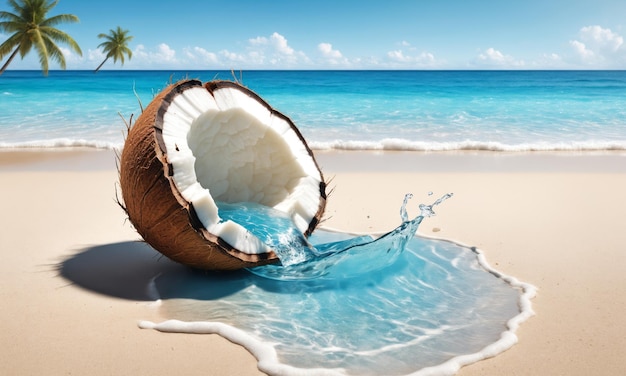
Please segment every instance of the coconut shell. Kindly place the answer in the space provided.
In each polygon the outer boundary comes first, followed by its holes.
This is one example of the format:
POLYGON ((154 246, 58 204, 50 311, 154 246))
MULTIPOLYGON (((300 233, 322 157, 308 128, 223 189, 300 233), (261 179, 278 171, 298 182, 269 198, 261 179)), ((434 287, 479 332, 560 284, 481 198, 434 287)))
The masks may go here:
MULTIPOLYGON (((130 221, 145 241, 162 254, 175 261, 192 267, 213 270, 232 270, 280 262, 275 253, 249 254, 239 251, 205 229, 195 213, 193 206, 180 195, 172 178, 172 167, 169 163, 161 135, 163 116, 174 97, 190 87, 202 86, 201 81, 187 80, 168 86, 153 99, 130 129, 120 158, 119 169, 120 186, 124 205, 130 221)), ((325 185, 322 181, 320 188, 322 199, 318 213, 312 220, 307 233, 311 233, 319 221, 325 206, 325 185)), ((220 83, 211 82, 206 85, 207 89, 214 88, 220 83)), ((257 96, 245 88, 241 87, 241 90, 257 96)), ((228 85, 238 85, 229 81, 228 85)))

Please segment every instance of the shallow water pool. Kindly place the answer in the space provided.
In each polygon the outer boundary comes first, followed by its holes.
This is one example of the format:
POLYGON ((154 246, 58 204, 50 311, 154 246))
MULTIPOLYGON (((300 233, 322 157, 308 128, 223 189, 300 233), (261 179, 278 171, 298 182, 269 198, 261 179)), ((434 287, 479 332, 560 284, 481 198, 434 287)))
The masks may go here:
MULTIPOLYGON (((165 317, 179 321, 155 325, 143 322, 142 326, 161 330, 197 333, 216 332, 247 347, 260 360, 259 369, 271 374, 409 375, 430 367, 439 367, 436 374, 454 373, 460 365, 486 357, 510 347, 516 341, 509 330, 510 320, 528 314, 519 306, 524 292, 523 285, 507 283, 498 273, 485 269, 476 250, 446 241, 426 239, 414 236, 409 239, 404 250, 388 265, 380 269, 351 276, 286 281, 267 278, 247 271, 226 274, 189 271, 184 274, 161 275, 154 280, 154 287, 161 296, 173 296, 185 298, 164 299, 159 309, 165 317), (203 323, 223 323, 214 329, 196 325, 203 323)), ((315 244, 345 240, 353 236, 319 229, 309 240, 315 244)))

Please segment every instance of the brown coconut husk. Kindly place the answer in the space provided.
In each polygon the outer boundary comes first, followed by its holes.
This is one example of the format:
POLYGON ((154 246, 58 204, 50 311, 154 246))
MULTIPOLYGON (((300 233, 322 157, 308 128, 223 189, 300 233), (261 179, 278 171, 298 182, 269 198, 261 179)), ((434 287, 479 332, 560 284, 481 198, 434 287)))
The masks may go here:
MULTIPOLYGON (((274 251, 260 254, 249 254, 239 251, 205 229, 199 219, 192 205, 183 198, 174 184, 172 166, 168 161, 166 149, 162 140, 163 117, 173 98, 191 87, 203 86, 201 81, 187 80, 168 86, 153 99, 130 129, 119 162, 119 175, 124 207, 130 221, 145 241, 162 254, 175 261, 196 268, 212 270, 232 270, 280 262, 274 251)), ((236 86, 247 94, 255 98, 276 114, 278 114, 257 95, 239 84, 227 81, 211 81, 204 86, 210 92, 224 86, 236 86)), ((326 196, 325 190, 326 186, 322 178, 320 185, 321 201, 317 213, 310 223, 305 235, 309 235, 316 227, 324 211, 326 196)), ((304 139, 291 120, 279 114, 288 121, 305 145, 304 139)), ((306 146, 309 155, 314 159, 311 150, 306 146)))

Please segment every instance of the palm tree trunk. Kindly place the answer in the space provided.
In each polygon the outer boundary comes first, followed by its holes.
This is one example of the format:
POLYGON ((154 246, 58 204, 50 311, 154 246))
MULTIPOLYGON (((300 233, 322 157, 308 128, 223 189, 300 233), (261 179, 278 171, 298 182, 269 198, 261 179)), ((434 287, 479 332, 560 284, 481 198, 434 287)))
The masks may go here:
POLYGON ((16 56, 19 49, 19 45, 12 53, 5 64, 0 69, 0 75, 2 75, 14 58, 16 56))
POLYGON ((104 64, 108 59, 109 57, 107 56, 101 64, 95 69, 94 73, 97 73, 98 71, 104 64))

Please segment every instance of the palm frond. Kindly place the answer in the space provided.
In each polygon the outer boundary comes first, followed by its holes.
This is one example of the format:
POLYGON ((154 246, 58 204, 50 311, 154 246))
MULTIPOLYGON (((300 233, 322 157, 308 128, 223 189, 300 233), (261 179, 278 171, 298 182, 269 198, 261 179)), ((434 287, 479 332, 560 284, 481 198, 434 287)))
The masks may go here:
POLYGON ((39 31, 35 29, 31 36, 32 43, 35 50, 38 56, 40 64, 44 73, 44 75, 48 75, 49 65, 48 52, 46 44, 39 31))
POLYGON ((40 27, 47 26, 54 26, 63 23, 76 23, 80 22, 78 17, 74 15, 68 14, 62 14, 60 15, 54 16, 44 20, 40 23, 40 27))
POLYGON ((43 38, 46 46, 47 54, 49 60, 56 61, 62 69, 66 69, 66 63, 65 58, 62 52, 59 47, 55 44, 53 40, 45 36, 43 38))
POLYGON ((34 2, 39 3, 44 13, 48 13, 51 10, 58 4, 59 0, 50 1, 46 0, 31 0, 31 2, 34 2))
POLYGON ((17 2, 18 1, 12 0, 8 0, 8 2, 11 7, 16 13, 20 13, 20 12, 22 8, 17 2))
POLYGON ((33 47, 34 44, 30 36, 25 33, 21 35, 19 47, 20 54, 21 58, 24 58, 33 47))
POLYGON ((0 19, 4 19, 8 21, 5 22, 22 22, 22 19, 18 16, 12 13, 11 13, 4 11, 0 11, 0 19))
POLYGON ((79 46, 77 42, 68 34, 62 31, 55 28, 49 27, 41 27, 42 34, 47 36, 52 40, 58 43, 62 43, 67 45, 73 50, 77 53, 82 56, 82 51, 79 46))
POLYGON ((0 60, 4 59, 5 56, 7 56, 13 52, 19 46, 21 38, 19 34, 15 34, 11 36, 1 44, 0 45, 0 60))
MULTIPOLYGON (((122 29, 119 25, 114 29, 110 29, 108 34, 102 33, 98 34, 98 38, 105 40, 97 46, 102 49, 107 59, 112 57, 115 64, 119 60, 123 66, 126 56, 130 59, 132 58, 132 52, 128 46, 129 41, 133 39, 133 36, 128 35, 129 31, 122 29)), ((100 68, 101 64, 96 70, 100 68)))
MULTIPOLYGON (((0 31, 13 34, 0 45, 0 60, 14 51, 18 51, 22 59, 34 48, 38 56, 44 74, 48 73, 50 59, 58 62, 63 70, 66 66, 65 59, 57 43, 66 44, 74 51, 82 56, 82 52, 77 42, 70 36, 64 32, 53 27, 62 23, 74 23, 79 21, 77 16, 70 14, 62 14, 48 17, 48 13, 58 4, 58 0, 7 0, 9 6, 14 12, 0 11, 0 31)), ((14 55, 10 55, 8 62, 12 60, 14 55)), ((1 75, 8 63, 2 68, 1 75)))

